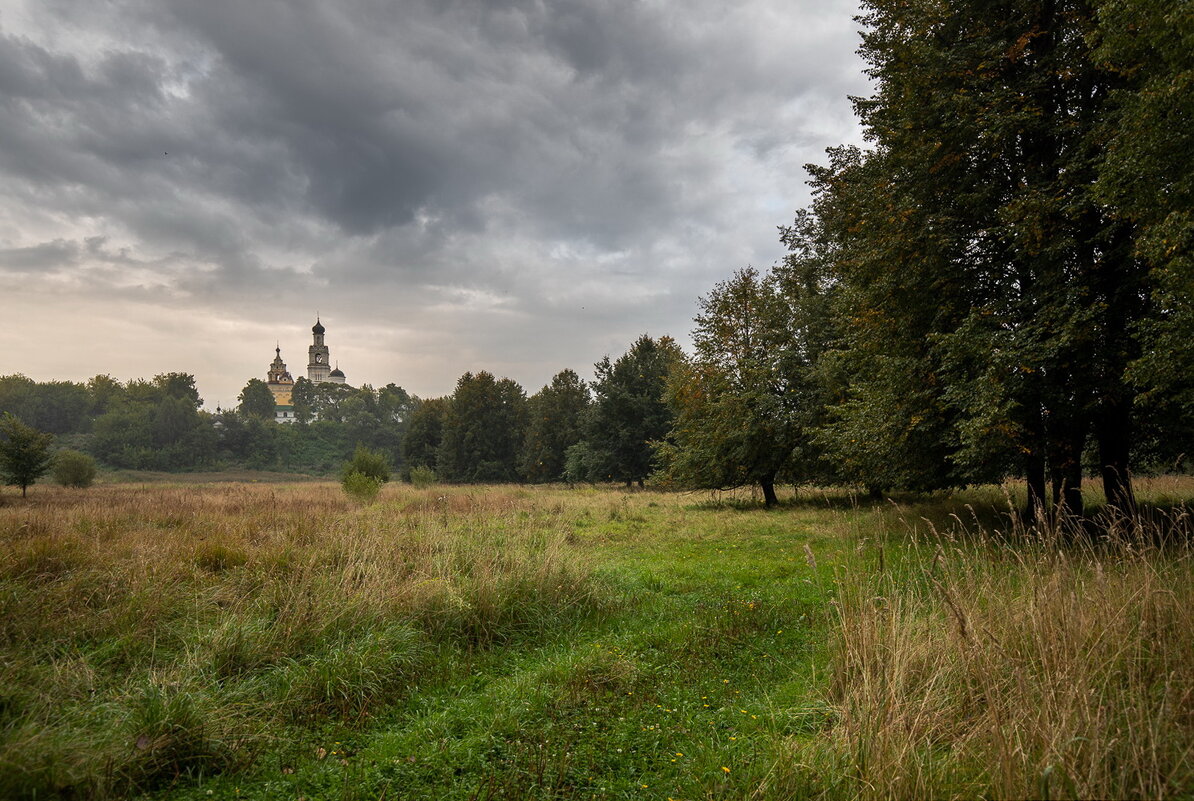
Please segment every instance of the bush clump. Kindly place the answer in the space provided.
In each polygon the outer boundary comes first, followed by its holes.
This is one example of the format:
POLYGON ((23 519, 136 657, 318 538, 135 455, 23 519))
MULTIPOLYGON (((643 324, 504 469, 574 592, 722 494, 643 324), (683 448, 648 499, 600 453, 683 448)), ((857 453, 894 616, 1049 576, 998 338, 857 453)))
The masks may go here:
POLYGON ((74 450, 62 450, 55 455, 51 470, 54 481, 63 487, 84 488, 91 486, 97 474, 96 462, 90 455, 74 450))
POLYGON ((355 471, 350 471, 341 478, 341 484, 346 494, 351 498, 362 503, 371 503, 379 493, 384 482, 377 478, 355 471))
POLYGON ((384 483, 390 479, 390 468, 385 456, 358 444, 351 461, 344 465, 341 475, 341 484, 347 495, 361 503, 368 503, 375 499, 384 483))
POLYGON ((390 467, 386 458, 383 454, 371 450, 363 446, 358 445, 351 460, 345 464, 341 471, 342 481, 350 474, 355 472, 370 478, 377 479, 381 484, 389 481, 391 476, 390 467))
POLYGON ((438 477, 435 471, 430 467, 419 465, 410 469, 409 474, 409 480, 411 484, 417 488, 425 488, 434 484, 438 481, 438 477))

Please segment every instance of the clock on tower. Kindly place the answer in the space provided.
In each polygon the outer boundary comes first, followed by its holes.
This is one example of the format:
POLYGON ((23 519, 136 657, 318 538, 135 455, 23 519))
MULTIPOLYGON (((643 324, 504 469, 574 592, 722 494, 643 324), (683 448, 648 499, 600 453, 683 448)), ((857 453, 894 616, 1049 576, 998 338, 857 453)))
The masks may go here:
POLYGON ((324 343, 324 336, 325 330, 317 316, 317 323, 312 327, 313 343, 309 348, 308 379, 316 383, 328 382, 329 376, 329 349, 324 343))

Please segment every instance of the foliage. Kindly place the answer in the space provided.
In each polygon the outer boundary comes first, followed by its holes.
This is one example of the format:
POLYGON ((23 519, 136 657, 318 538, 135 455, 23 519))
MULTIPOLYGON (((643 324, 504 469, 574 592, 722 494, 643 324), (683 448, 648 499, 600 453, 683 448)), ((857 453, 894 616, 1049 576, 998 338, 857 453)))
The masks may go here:
POLYGON ((1107 0, 1097 4, 1100 22, 1095 59, 1122 79, 1113 99, 1121 106, 1105 146, 1105 156, 1096 186, 1097 196, 1139 227, 1135 253, 1149 266, 1151 314, 1139 323, 1140 354, 1128 369, 1128 378, 1140 392, 1136 400, 1142 429, 1142 459, 1162 464, 1178 462, 1194 443, 1194 310, 1194 171, 1188 167, 1194 148, 1194 46, 1194 14, 1188 4, 1146 0, 1107 0))
POLYGON ((88 449, 102 461, 113 466, 136 469, 171 470, 193 468, 214 462, 218 437, 209 417, 198 411, 199 395, 192 375, 180 373, 168 373, 154 377, 153 381, 133 380, 122 385, 101 376, 92 382, 103 394, 102 402, 96 401, 105 410, 94 421, 88 449))
POLYGON ((305 424, 311 422, 315 416, 315 407, 317 403, 315 391, 315 384, 305 377, 300 376, 295 382, 291 390, 291 404, 294 409, 296 420, 299 424, 305 424))
POLYGON ((428 467, 420 465, 409 468, 409 481, 414 487, 422 489, 433 485, 438 482, 438 477, 434 470, 428 467))
POLYGON ((412 470, 416 467, 423 467, 434 471, 437 465, 439 448, 443 437, 443 427, 450 403, 450 398, 435 398, 416 402, 410 416, 409 425, 402 443, 402 455, 407 470, 412 470))
POLYGON ((348 496, 360 503, 370 503, 375 500, 385 482, 379 477, 366 474, 357 470, 353 469, 345 471, 341 478, 341 485, 348 496))
POLYGON ((238 396, 239 404, 238 410, 242 416, 271 421, 275 419, 276 400, 274 395, 265 382, 257 378, 251 378, 238 396))
POLYGON ((528 424, 519 460, 520 473, 526 480, 534 482, 558 481, 564 478, 566 451, 581 439, 583 417, 589 405, 590 395, 587 385, 571 370, 564 370, 554 376, 551 382, 528 400, 528 424))
POLYGON ((68 449, 59 451, 54 455, 51 470, 54 481, 63 487, 84 488, 91 486, 97 474, 97 469, 95 461, 90 455, 77 451, 68 449))
MULTIPOLYGON (((812 222, 796 240, 818 257, 832 290, 840 341, 822 362, 835 398, 820 438, 848 475, 870 486, 928 489, 959 486, 1017 470, 1029 480, 1029 512, 1044 511, 1047 480, 1051 481, 1055 506, 1081 513, 1082 454, 1089 439, 1108 499, 1121 510, 1133 507, 1129 474, 1138 385, 1157 383, 1141 344, 1182 318, 1184 288, 1166 301, 1164 272, 1179 264, 1189 239, 1178 233, 1190 203, 1169 165, 1189 155, 1172 149, 1165 122, 1189 108, 1189 92, 1176 91, 1189 67, 1188 51, 1162 22, 1189 22, 1189 15, 1162 4, 1004 2, 945 6, 925 0, 873 0, 865 5, 862 54, 869 63, 876 92, 854 102, 872 149, 832 148, 828 165, 813 168, 812 222), (1163 223, 1179 220, 1162 258, 1149 267, 1151 226, 1163 223), (1153 196, 1174 197, 1173 214, 1149 206, 1153 196), (1148 304, 1154 293, 1174 314, 1148 304), (1158 136, 1135 136, 1142 124, 1158 136)), ((1153 347, 1180 363, 1189 353, 1153 347)))
POLYGON ((466 372, 459 380, 444 417, 442 438, 437 454, 436 471, 443 480, 455 482, 499 482, 516 480, 518 476, 517 460, 527 422, 526 394, 516 382, 505 378, 499 380, 485 370, 475 374, 466 372))
POLYGON ((23 423, 11 413, 5 412, 0 418, 0 475, 8 485, 19 486, 24 498, 28 487, 49 470, 52 459, 50 449, 54 435, 39 431, 23 423))
POLYGON ((762 277, 752 268, 745 268, 701 299, 693 339, 697 352, 691 360, 676 360, 668 376, 666 399, 675 416, 667 441, 658 444, 661 480, 683 486, 720 489, 759 483, 767 506, 776 504, 776 480, 808 480, 814 477, 817 461, 812 444, 812 430, 822 412, 823 402, 812 366, 822 347, 805 307, 814 296, 788 272, 762 277))
MULTIPOLYGON (((672 364, 682 359, 682 353, 669 336, 655 340, 644 334, 635 341, 627 352, 612 363, 607 355, 595 365, 595 379, 591 386, 595 398, 583 424, 585 449, 575 452, 586 457, 572 460, 571 465, 585 468, 583 479, 593 481, 615 480, 630 484, 637 481, 640 485, 655 467, 652 443, 664 439, 671 427, 673 415, 664 400, 667 376, 672 364)), ((583 477, 570 472, 570 480, 579 480, 583 477)))
POLYGON ((381 484, 390 480, 390 467, 384 455, 370 450, 362 445, 358 445, 355 450, 352 459, 345 464, 341 472, 343 478, 355 473, 378 480, 381 484))
POLYGON ((594 483, 608 478, 612 472, 605 455, 595 452, 587 441, 582 440, 568 448, 565 453, 564 479, 570 484, 585 482, 594 483))
POLYGON ((77 383, 59 381, 36 382, 20 374, 0 376, 0 412, 8 412, 35 428, 53 434, 63 434, 86 431, 90 428, 92 399, 87 387, 77 383))

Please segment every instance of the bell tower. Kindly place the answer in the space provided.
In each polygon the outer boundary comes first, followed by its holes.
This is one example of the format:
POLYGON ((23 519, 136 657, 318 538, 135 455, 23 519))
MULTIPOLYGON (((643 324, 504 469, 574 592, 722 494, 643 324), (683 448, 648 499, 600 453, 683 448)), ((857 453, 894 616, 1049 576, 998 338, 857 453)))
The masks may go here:
POLYGON ((317 315, 317 323, 312 327, 313 343, 308 349, 309 353, 308 371, 307 376, 309 380, 315 383, 320 383, 328 381, 330 371, 329 362, 329 349, 324 343, 324 337, 325 329, 320 322, 317 315))
POLYGON ((267 385, 274 394, 276 403, 280 405, 289 405, 291 401, 291 392, 293 388, 294 381, 280 355, 280 345, 276 350, 276 355, 267 374, 267 385))

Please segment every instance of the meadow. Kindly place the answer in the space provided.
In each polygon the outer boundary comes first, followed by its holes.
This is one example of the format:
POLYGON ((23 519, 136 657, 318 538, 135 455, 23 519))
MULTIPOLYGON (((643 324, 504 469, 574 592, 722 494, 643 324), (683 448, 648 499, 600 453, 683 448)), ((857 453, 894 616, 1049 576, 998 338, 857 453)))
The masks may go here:
POLYGON ((388 485, 373 505, 355 505, 332 483, 103 484, 84 491, 36 486, 25 502, 6 492, 0 512, 0 797, 23 798, 654 798, 661 799, 1190 797, 1194 792, 1194 574, 1184 502, 1194 494, 1190 478, 1141 480, 1141 496, 1154 504, 1144 525, 1121 523, 1105 538, 1015 526, 1005 514, 1018 488, 982 488, 950 497, 869 502, 844 491, 792 491, 770 511, 748 495, 664 493, 603 488, 388 485))

